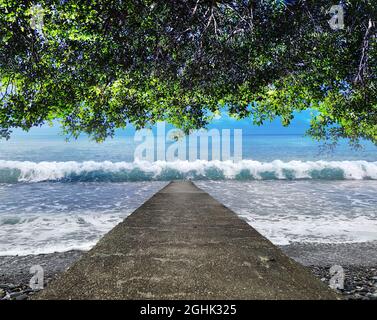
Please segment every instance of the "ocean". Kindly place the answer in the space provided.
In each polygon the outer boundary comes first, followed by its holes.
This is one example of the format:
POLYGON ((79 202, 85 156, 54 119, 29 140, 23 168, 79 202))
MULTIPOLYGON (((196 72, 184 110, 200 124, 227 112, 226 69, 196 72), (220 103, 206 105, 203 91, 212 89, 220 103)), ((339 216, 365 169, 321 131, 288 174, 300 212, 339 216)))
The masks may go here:
POLYGON ((370 143, 363 143, 362 150, 352 150, 344 140, 335 150, 321 150, 321 144, 301 135, 244 135, 242 142, 242 160, 238 162, 214 160, 210 161, 199 160, 155 161, 134 160, 134 152, 137 145, 132 136, 118 136, 101 144, 82 138, 76 141, 66 142, 63 137, 55 134, 17 135, 8 141, 0 140, 0 255, 22 255, 68 251, 73 249, 88 250, 107 232, 171 180, 176 179, 189 179, 231 209, 274 243, 280 245, 295 243, 359 243, 377 240, 377 147, 370 143))

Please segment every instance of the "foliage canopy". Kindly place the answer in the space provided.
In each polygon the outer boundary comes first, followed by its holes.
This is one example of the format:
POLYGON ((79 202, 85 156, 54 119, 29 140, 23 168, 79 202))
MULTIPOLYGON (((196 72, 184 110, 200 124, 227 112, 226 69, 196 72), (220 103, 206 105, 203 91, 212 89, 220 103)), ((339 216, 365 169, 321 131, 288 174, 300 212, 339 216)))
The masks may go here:
POLYGON ((60 0, 40 0, 36 6, 32 0, 0 0, 0 135, 8 138, 14 128, 28 129, 56 119, 62 123, 65 131, 75 137, 84 131, 99 141, 114 134, 115 128, 124 128, 129 122, 140 128, 164 119, 187 131, 205 126, 214 114, 224 107, 236 118, 250 117, 256 125, 280 116, 284 125, 289 125, 295 111, 314 109, 309 134, 318 139, 335 140, 344 136, 356 143, 361 137, 377 143, 377 0, 342 1, 345 13, 344 29, 332 30, 328 24, 331 2, 322 0, 240 0, 228 1, 206 0, 88 0, 82 1, 60 0))

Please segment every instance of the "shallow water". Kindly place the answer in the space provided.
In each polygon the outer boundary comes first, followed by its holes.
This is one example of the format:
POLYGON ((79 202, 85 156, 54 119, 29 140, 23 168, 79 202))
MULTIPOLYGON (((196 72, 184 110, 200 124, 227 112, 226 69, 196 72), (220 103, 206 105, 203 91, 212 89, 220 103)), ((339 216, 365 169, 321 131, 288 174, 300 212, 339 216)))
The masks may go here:
POLYGON ((243 140, 243 160, 237 163, 222 161, 196 161, 156 162, 134 161, 133 155, 136 145, 132 137, 118 137, 103 144, 96 144, 85 138, 67 143, 59 136, 17 135, 9 141, 0 140, 0 255, 44 253, 74 249, 89 249, 108 231, 172 179, 193 179, 199 186, 239 214, 245 220, 276 244, 285 244, 293 242, 344 243, 373 241, 377 239, 377 147, 365 142, 363 150, 354 151, 344 142, 332 153, 320 153, 319 144, 307 138, 295 135, 269 136, 256 136, 244 135, 243 140))
POLYGON ((284 245, 293 242, 342 243, 364 242, 377 240, 377 181, 335 181, 308 180, 304 181, 250 181, 246 182, 234 181, 217 181, 205 182, 201 181, 195 182, 198 186, 231 209, 275 244, 284 245))
POLYGON ((89 250, 104 234, 109 231, 167 183, 161 182, 132 182, 127 183, 38 183, 0 184, 0 255, 20 255, 46 253, 76 249, 83 250, 89 250))

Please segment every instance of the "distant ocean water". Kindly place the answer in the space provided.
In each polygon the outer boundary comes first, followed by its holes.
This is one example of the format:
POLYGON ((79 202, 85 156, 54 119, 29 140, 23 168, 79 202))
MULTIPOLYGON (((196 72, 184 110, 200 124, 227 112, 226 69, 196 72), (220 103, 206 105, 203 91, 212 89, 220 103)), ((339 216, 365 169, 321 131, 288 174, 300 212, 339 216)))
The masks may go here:
POLYGON ((346 142, 342 142, 333 152, 320 153, 319 144, 301 136, 295 135, 264 135, 243 137, 243 160, 236 163, 228 161, 194 161, 158 162, 134 161, 133 154, 136 144, 131 137, 118 137, 101 144, 96 144, 86 139, 66 143, 60 136, 21 136, 7 141, 0 140, 0 255, 17 254, 44 253, 74 249, 89 249, 103 235, 172 179, 192 179, 200 187, 231 208, 254 227, 276 244, 286 244, 292 242, 360 242, 377 240, 377 147, 366 142, 363 149, 356 151, 349 148, 346 142))

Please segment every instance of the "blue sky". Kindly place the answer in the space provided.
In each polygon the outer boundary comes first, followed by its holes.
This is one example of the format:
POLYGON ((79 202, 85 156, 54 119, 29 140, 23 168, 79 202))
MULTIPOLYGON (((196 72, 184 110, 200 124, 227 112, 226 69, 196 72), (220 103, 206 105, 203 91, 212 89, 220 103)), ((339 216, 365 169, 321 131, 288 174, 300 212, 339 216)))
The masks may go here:
POLYGON ((266 122, 263 126, 258 126, 252 125, 251 119, 236 120, 230 117, 225 113, 222 113, 221 118, 214 120, 210 127, 217 128, 230 128, 228 129, 238 128, 243 129, 246 133, 253 134, 304 134, 309 127, 311 115, 309 109, 300 113, 295 113, 294 119, 289 127, 283 127, 279 118, 271 122, 266 122))
MULTIPOLYGON (((252 125, 251 119, 235 120, 237 119, 232 118, 224 111, 219 118, 214 120, 209 126, 209 128, 228 129, 242 129, 245 134, 257 134, 261 135, 268 134, 277 135, 292 134, 303 135, 309 127, 310 117, 310 109, 299 113, 295 113, 295 117, 290 126, 288 127, 283 127, 279 119, 277 119, 271 122, 267 122, 263 125, 258 127, 259 126, 252 125)), ((51 127, 45 125, 39 128, 34 128, 27 133, 20 130, 14 130, 14 136, 37 136, 41 135, 54 136, 60 136, 61 131, 58 125, 51 127)), ((117 131, 117 135, 121 136, 134 133, 134 129, 130 127, 124 131, 117 131)), ((64 139, 63 135, 61 139, 64 139)))

